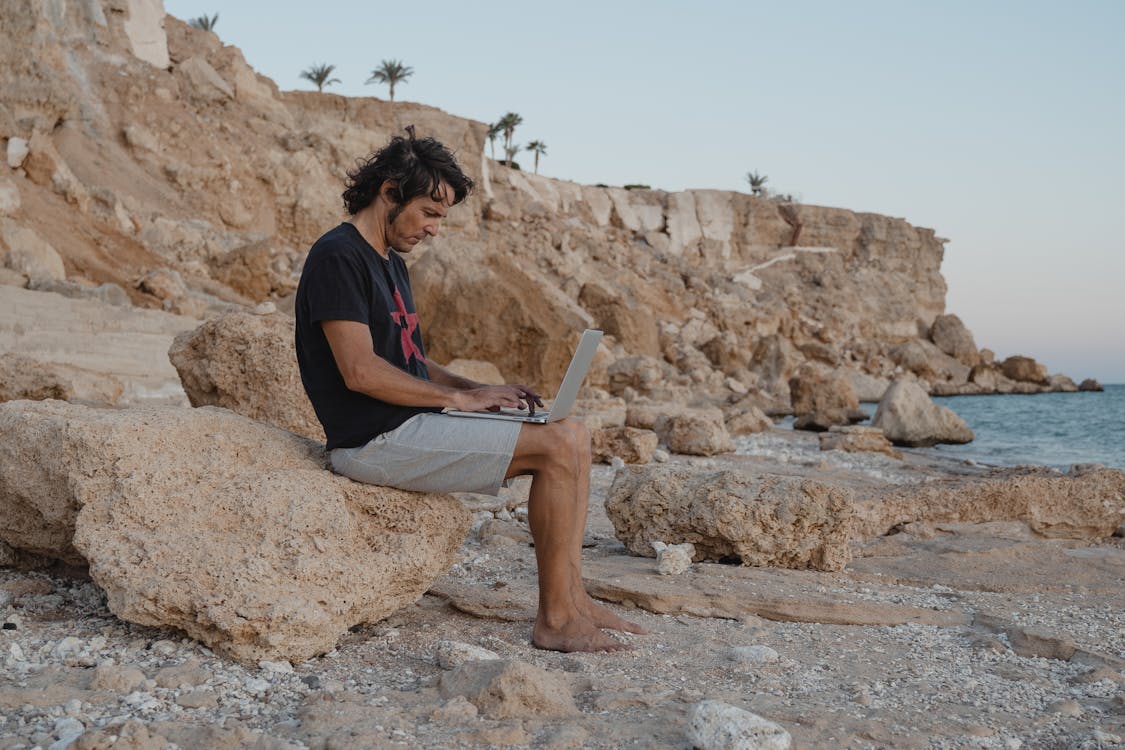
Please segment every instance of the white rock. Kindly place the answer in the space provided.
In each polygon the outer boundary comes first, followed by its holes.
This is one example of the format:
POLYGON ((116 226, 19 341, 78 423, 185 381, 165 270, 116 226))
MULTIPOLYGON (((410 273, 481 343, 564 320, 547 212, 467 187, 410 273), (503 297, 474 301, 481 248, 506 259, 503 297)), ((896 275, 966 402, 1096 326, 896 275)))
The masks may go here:
POLYGON ((477 661, 496 660, 500 658, 497 654, 489 650, 474 645, 453 641, 439 641, 435 653, 435 658, 439 666, 445 669, 454 669, 469 661, 477 661))
POLYGON ((52 648, 51 654, 56 658, 62 660, 78 655, 85 648, 85 643, 80 639, 72 636, 65 637, 52 648))
POLYGON ((55 725, 53 732, 54 736, 58 737, 57 741, 48 746, 48 750, 64 750, 79 737, 85 732, 85 727, 81 721, 71 717, 67 717, 59 720, 55 725))
POLYGON ((657 570, 660 575, 679 575, 690 569, 695 551, 694 544, 686 543, 674 545, 668 545, 660 541, 655 541, 651 543, 657 555, 657 570))
POLYGON ((778 653, 773 649, 767 646, 761 645, 751 645, 753 646, 738 647, 732 648, 732 658, 739 663, 750 665, 755 665, 773 663, 777 662, 780 658, 778 653))
POLYGON ((294 671, 290 661, 275 661, 263 660, 259 662, 259 666, 264 672, 272 674, 290 674, 294 671))
POLYGON ((617 470, 625 468, 625 464, 624 460, 614 455, 611 459, 611 467, 615 470, 617 470))
POLYGON ((19 644, 12 642, 9 647, 9 654, 12 660, 19 661, 26 661, 26 658, 19 644))
POLYGON ((19 169, 30 152, 28 140, 20 137, 13 137, 8 140, 7 147, 7 162, 9 167, 13 169, 19 169))
POLYGON ((245 680, 243 684, 247 691, 256 694, 263 693, 270 689, 271 685, 267 680, 259 678, 254 678, 253 677, 245 680))
POLYGON ((695 706, 692 710, 687 731, 688 740, 699 750, 787 750, 793 745, 789 733, 777 724, 753 713, 716 701, 703 701, 695 706))
POLYGON ((169 68, 170 62, 166 34, 164 24, 164 8, 162 0, 127 0, 128 16, 124 24, 124 29, 134 55, 158 68, 169 68))
POLYGON ((657 448, 654 452, 652 458, 653 461, 662 463, 669 461, 670 455, 667 450, 657 448))

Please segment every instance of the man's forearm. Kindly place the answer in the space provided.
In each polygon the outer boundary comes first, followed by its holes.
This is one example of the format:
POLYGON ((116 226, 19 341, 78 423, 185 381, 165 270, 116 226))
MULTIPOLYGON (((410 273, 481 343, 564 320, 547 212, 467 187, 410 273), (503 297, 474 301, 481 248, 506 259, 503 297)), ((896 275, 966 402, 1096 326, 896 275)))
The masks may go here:
POLYGON ((378 357, 373 357, 362 372, 353 374, 346 384, 349 389, 386 402, 402 406, 457 407, 461 404, 458 397, 460 389, 441 382, 424 380, 411 375, 378 357))
POLYGON ((481 387, 481 384, 459 375, 452 372, 432 361, 427 359, 426 364, 431 380, 435 383, 459 390, 466 390, 481 387))

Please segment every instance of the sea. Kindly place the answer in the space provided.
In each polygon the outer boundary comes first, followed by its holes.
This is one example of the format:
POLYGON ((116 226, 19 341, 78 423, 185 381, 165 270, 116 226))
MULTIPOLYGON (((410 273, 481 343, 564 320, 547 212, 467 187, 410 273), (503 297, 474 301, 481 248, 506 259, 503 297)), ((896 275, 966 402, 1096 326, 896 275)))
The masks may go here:
MULTIPOLYGON (((1066 469, 1075 464, 1097 464, 1125 470, 1125 384, 1106 385, 1104 392, 1053 393, 1029 395, 1003 395, 934 397, 935 402, 952 410, 966 421, 975 434, 975 440, 965 445, 942 445, 924 449, 941 455, 969 459, 981 464, 999 466, 1034 464, 1066 469)), ((873 414, 876 404, 863 404, 864 409, 873 414)))

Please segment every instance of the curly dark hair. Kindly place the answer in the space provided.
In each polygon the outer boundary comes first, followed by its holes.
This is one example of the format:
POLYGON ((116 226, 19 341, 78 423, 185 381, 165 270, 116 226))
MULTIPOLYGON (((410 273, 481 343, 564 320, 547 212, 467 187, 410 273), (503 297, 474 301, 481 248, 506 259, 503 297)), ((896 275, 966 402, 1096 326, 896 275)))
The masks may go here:
POLYGON ((411 199, 427 194, 436 201, 442 201, 441 184, 447 183, 454 192, 453 205, 461 202, 472 190, 474 183, 461 169, 451 151, 433 137, 416 138, 414 125, 405 127, 407 136, 394 136, 389 143, 365 160, 360 160, 355 168, 348 172, 348 181, 342 196, 347 211, 353 215, 371 204, 385 181, 394 180, 398 185, 389 194, 396 205, 391 214, 391 221, 411 199))

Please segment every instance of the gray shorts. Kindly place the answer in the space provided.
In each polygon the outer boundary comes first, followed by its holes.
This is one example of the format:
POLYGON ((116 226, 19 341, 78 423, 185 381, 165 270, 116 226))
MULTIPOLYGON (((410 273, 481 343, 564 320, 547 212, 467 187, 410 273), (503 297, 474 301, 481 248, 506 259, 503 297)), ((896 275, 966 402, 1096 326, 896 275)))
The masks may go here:
POLYGON ((412 417, 396 429, 378 436, 363 446, 333 449, 330 454, 331 465, 337 473, 360 482, 423 492, 469 492, 497 495, 510 465, 522 424, 518 422, 453 416, 437 413, 424 413, 412 417))

